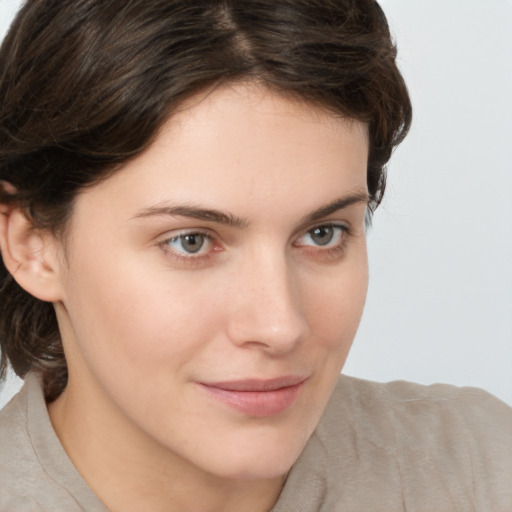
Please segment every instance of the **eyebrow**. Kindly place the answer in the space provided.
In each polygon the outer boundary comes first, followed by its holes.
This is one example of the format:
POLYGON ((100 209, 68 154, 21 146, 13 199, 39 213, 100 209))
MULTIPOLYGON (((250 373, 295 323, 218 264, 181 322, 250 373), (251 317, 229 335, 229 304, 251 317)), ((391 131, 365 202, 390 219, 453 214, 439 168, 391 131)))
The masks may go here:
POLYGON ((198 207, 191 205, 179 205, 175 206, 165 204, 161 205, 157 205, 143 209, 136 214, 133 218, 143 218, 151 216, 179 216, 223 224, 237 228, 243 228, 248 226, 248 221, 232 214, 213 209, 209 209, 198 207))
MULTIPOLYGON (((163 203, 140 210, 133 218, 144 218, 152 216, 178 216, 222 224, 237 228, 245 228, 251 223, 247 220, 227 212, 199 207, 192 205, 171 205, 163 203)), ((365 192, 357 192, 338 199, 313 211, 302 218, 301 223, 305 224, 313 222, 354 204, 361 203, 367 204, 369 200, 369 195, 365 192)))
POLYGON ((321 219, 331 214, 355 204, 363 203, 367 205, 369 202, 369 197, 368 193, 361 191, 340 198, 326 205, 321 207, 305 216, 302 220, 302 223, 307 224, 321 219))

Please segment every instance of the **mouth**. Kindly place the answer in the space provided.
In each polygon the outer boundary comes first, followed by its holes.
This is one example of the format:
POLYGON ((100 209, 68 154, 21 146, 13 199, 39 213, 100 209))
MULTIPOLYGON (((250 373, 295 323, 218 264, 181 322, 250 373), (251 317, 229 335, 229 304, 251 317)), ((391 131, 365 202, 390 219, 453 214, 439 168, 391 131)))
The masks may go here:
POLYGON ((296 376, 285 376, 267 380, 251 379, 210 383, 197 383, 212 398, 247 416, 258 417, 272 416, 280 413, 291 407, 298 399, 307 378, 296 376))

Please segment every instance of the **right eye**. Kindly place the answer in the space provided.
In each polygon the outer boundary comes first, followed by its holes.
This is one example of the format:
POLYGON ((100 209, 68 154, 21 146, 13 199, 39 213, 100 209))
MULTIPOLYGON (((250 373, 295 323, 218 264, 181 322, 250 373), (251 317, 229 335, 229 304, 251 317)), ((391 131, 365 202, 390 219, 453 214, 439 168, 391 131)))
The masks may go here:
POLYGON ((171 238, 164 242, 166 246, 176 252, 182 255, 192 255, 207 252, 211 245, 212 241, 210 237, 204 233, 198 232, 191 232, 189 233, 184 233, 172 238, 171 238))

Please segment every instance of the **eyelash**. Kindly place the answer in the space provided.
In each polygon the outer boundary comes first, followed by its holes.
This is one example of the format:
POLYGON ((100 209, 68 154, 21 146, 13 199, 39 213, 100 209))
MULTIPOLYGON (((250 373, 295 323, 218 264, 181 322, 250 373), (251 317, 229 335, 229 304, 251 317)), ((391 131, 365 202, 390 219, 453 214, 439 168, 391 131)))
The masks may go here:
POLYGON ((207 232, 199 230, 193 230, 189 231, 185 231, 164 240, 158 244, 166 254, 178 262, 192 265, 197 264, 201 264, 208 261, 214 255, 211 253, 220 252, 220 246, 205 253, 200 252, 202 248, 200 248, 198 253, 189 253, 189 254, 177 252, 170 247, 170 243, 183 237, 196 235, 204 237, 207 244, 215 244, 214 238, 207 232))
MULTIPOLYGON (((216 244, 214 237, 210 233, 200 230, 183 231, 174 236, 167 238, 158 244, 165 254, 177 261, 189 265, 202 265, 216 255, 214 254, 222 251, 221 245, 216 244), (212 244, 213 248, 202 254, 203 247, 199 248, 198 253, 181 253, 174 250, 170 247, 170 243, 186 236, 193 236, 193 235, 205 237, 205 244, 212 244)), ((299 239, 311 233, 315 230, 323 228, 330 228, 335 230, 339 230, 340 242, 334 246, 324 248, 320 245, 313 245, 299 244, 295 242, 292 245, 301 251, 301 253, 315 252, 320 259, 325 258, 334 260, 338 258, 345 252, 348 240, 351 234, 350 228, 344 224, 334 223, 324 223, 312 227, 302 234, 299 239)))
POLYGON ((349 227, 343 224, 335 223, 325 223, 313 227, 306 231, 300 238, 312 233, 315 230, 328 228, 336 230, 339 230, 339 236, 341 236, 341 240, 335 245, 331 247, 326 247, 322 249, 322 245, 302 245, 294 244, 300 251, 305 252, 313 251, 321 258, 325 258, 335 260, 345 253, 347 246, 348 240, 351 234, 351 231, 349 227))

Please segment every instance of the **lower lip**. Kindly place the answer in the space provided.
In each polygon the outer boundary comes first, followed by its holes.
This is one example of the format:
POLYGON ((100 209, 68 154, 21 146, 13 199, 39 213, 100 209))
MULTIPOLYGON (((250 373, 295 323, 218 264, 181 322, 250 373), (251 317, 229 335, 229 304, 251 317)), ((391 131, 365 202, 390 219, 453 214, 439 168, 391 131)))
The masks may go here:
POLYGON ((295 385, 281 388, 276 390, 258 391, 236 391, 219 388, 202 384, 199 385, 215 399, 246 415, 256 417, 264 417, 278 414, 284 411, 293 405, 299 397, 304 382, 295 385))

